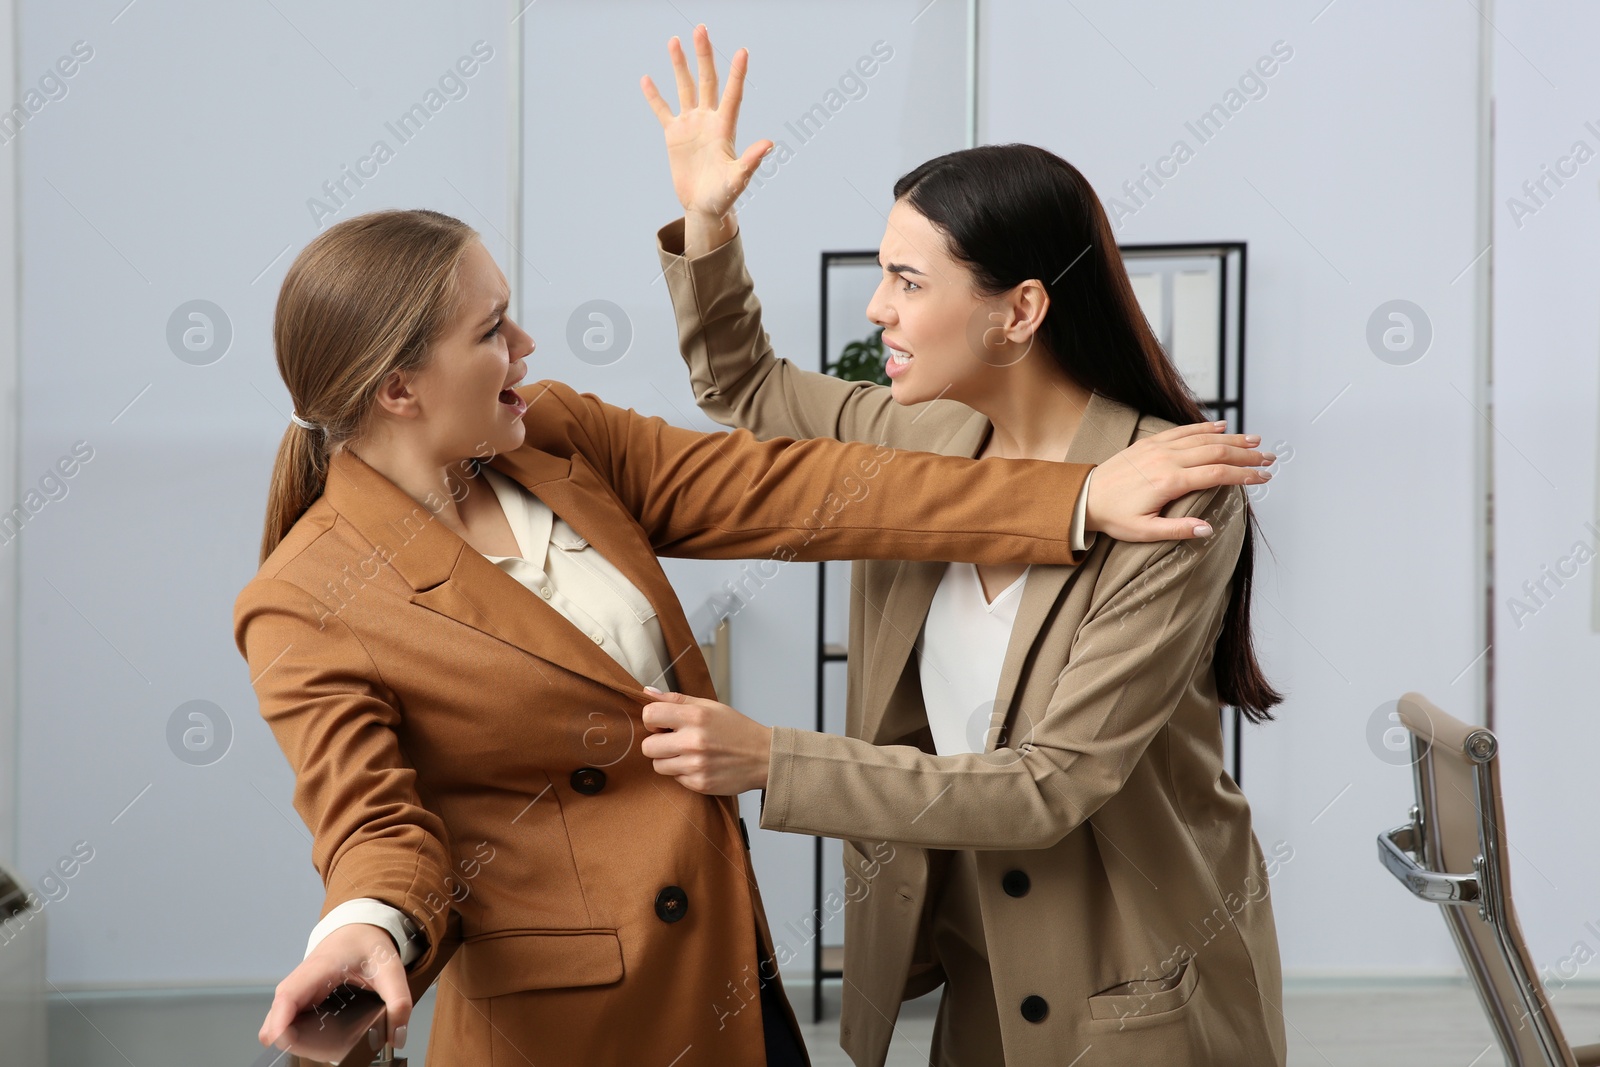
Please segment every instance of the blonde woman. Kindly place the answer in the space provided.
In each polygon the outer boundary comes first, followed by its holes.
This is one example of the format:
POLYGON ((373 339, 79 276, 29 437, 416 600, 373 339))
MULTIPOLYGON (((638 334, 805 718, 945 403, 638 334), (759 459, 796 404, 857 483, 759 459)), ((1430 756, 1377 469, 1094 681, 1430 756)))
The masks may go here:
MULTIPOLYGON (((901 1001, 943 987, 932 1052, 933 1064, 1282 1065, 1285 1055, 1279 959, 1267 881, 1294 852, 1281 842, 1266 856, 1252 832, 1249 805, 1224 768, 1219 710, 1230 704, 1258 722, 1281 700, 1254 660, 1249 623, 1252 541, 1245 493, 1235 483, 1182 495, 1168 512, 1202 519, 1216 531, 1202 543, 1131 544, 1104 530, 1079 566, 869 560, 855 568, 851 593, 847 737, 759 725, 712 699, 674 693, 644 709, 647 725, 698 724, 657 769, 696 790, 707 784, 679 767, 713 768, 711 793, 763 788, 762 828, 843 838, 848 880, 841 1043, 860 1067, 884 1063, 901 1001)), ((731 180, 737 110, 717 106, 711 43, 697 28, 698 92, 676 39, 669 47, 680 92, 676 116, 646 78, 644 95, 664 127, 674 184, 687 215, 660 231, 660 251, 696 396, 708 415, 766 438, 871 441, 1000 463, 1014 459, 1093 464, 1199 418, 1199 408, 1143 320, 1098 197, 1070 163, 1031 145, 986 146, 935 158, 900 178, 880 246, 881 283, 865 312, 889 351, 888 388, 805 371, 776 356, 764 330, 731 208, 745 185, 731 180)))
POLYGON ((436 1067, 513 1063, 793 1064, 806 1061, 793 1016, 771 965, 772 943, 733 800, 702 795, 652 772, 639 713, 656 688, 710 697, 712 681, 656 555, 806 559, 865 556, 1072 564, 1073 501, 1084 526, 1128 537, 1194 537, 1196 521, 1158 516, 1166 499, 1199 486, 1247 479, 1261 455, 1204 423, 1135 446, 1081 494, 1090 466, 1022 461, 1004 466, 852 443, 757 441, 748 431, 704 436, 546 380, 520 386, 534 342, 507 314, 508 284, 474 231, 453 217, 421 210, 370 213, 328 227, 297 256, 281 287, 273 329, 278 366, 295 408, 272 471, 258 573, 237 597, 233 625, 264 715, 295 773, 294 803, 315 837, 311 856, 327 893, 306 957, 280 985, 259 1037, 276 1043, 291 1019, 344 980, 375 989, 388 1005, 389 1039, 402 1046, 411 1005, 406 977, 433 966, 456 915, 462 942, 442 975, 427 1060, 436 1067))

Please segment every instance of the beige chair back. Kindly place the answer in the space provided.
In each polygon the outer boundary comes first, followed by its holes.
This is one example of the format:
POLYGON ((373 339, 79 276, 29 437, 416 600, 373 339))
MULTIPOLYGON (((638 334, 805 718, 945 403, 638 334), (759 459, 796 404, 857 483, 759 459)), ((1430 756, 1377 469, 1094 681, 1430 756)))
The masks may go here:
POLYGON ((1443 915, 1511 1067, 1583 1067, 1567 1044, 1526 947, 1511 899, 1509 860, 1500 794, 1497 738, 1487 729, 1460 722, 1416 692, 1408 692, 1398 701, 1398 715, 1411 737, 1416 800, 1411 822, 1379 836, 1380 859, 1416 896, 1443 905, 1443 915))

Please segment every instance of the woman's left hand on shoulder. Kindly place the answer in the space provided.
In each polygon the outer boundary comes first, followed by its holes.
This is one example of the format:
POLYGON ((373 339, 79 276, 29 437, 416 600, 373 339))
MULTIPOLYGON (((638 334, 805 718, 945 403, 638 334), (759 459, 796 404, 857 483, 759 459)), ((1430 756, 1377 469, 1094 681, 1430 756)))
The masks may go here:
POLYGON ((1222 433, 1223 423, 1204 422, 1173 427, 1135 442, 1095 467, 1089 483, 1086 505, 1086 529, 1103 532, 1118 541, 1141 542, 1206 537, 1215 532, 1202 519, 1192 516, 1167 517, 1162 513, 1169 503, 1191 492, 1232 484, 1248 485, 1265 483, 1274 472, 1260 469, 1276 461, 1276 453, 1259 450, 1260 436, 1222 433))
POLYGON ((721 702, 677 693, 657 693, 657 699, 643 707, 642 719, 650 733, 641 741, 640 752, 652 760, 655 772, 672 778, 695 792, 714 795, 734 795, 752 789, 766 788, 773 731, 721 702))

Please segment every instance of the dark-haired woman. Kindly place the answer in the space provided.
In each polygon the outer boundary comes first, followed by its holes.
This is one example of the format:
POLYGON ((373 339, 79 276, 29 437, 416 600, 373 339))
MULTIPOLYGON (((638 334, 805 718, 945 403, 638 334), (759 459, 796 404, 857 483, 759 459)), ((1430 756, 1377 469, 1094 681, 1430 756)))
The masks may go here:
POLYGON ((313 858, 327 894, 306 958, 280 985, 259 1037, 274 1043, 294 1016, 346 980, 375 989, 388 1004, 389 1038, 401 1045, 411 1005, 405 966, 431 971, 457 913, 462 943, 442 973, 427 1061, 436 1066, 499 1064, 798 1065, 806 1055, 772 963, 772 946, 733 800, 697 794, 655 774, 639 746, 647 686, 710 697, 710 675, 656 555, 806 559, 870 556, 1068 564, 1082 558, 1067 537, 1077 499, 1087 528, 1130 537, 1193 537, 1197 519, 1157 516, 1166 501, 1197 486, 1256 481, 1261 455, 1205 423, 1134 445, 1081 495, 1089 466, 1020 461, 1005 467, 857 443, 758 441, 748 432, 707 435, 673 427, 548 380, 520 386, 534 342, 507 314, 507 282, 471 228, 431 211, 382 211, 331 225, 300 253, 284 278, 273 325, 278 367, 296 408, 273 469, 258 573, 236 599, 233 625, 264 715, 295 772, 294 803, 314 835, 313 858))
MULTIPOLYGON (((1285 1061, 1280 967, 1267 880, 1293 853, 1284 844, 1263 855, 1245 799, 1224 768, 1219 708, 1231 704, 1259 722, 1281 698, 1259 671, 1250 639, 1251 515, 1242 487, 1224 486, 1183 495, 1167 513, 1203 518, 1216 532, 1202 543, 1130 544, 1101 534, 1080 566, 871 561, 856 564, 851 587, 847 737, 759 725, 716 701, 672 693, 644 709, 647 726, 697 726, 645 740, 660 772, 709 793, 764 789, 761 827, 845 839, 846 890, 842 1044, 861 1067, 884 1064, 901 1001, 943 986, 932 1057, 933 1064, 1054 1064, 1267 1065, 1285 1061)), ((697 28, 698 94, 676 41, 669 47, 681 96, 676 116, 646 78, 643 91, 665 129, 674 183, 687 215, 660 231, 661 254, 697 399, 710 416, 765 437, 836 438, 975 457, 1100 462, 1126 446, 1200 417, 1199 409, 1142 318, 1099 201, 1078 170, 1045 150, 1025 145, 985 146, 932 159, 899 179, 879 251, 883 277, 867 311, 889 352, 889 388, 803 371, 772 353, 730 210, 744 185, 729 182, 736 117, 717 108, 710 43, 697 28)))

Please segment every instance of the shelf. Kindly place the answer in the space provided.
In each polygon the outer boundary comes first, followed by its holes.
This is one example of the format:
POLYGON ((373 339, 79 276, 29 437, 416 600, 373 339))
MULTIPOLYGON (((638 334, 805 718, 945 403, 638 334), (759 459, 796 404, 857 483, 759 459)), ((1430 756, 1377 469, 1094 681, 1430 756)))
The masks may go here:
POLYGON ((824 662, 844 661, 848 659, 848 649, 843 645, 833 643, 823 644, 822 655, 824 662))
POLYGON ((821 978, 839 978, 843 976, 844 953, 844 946, 826 946, 822 947, 822 961, 821 978))

